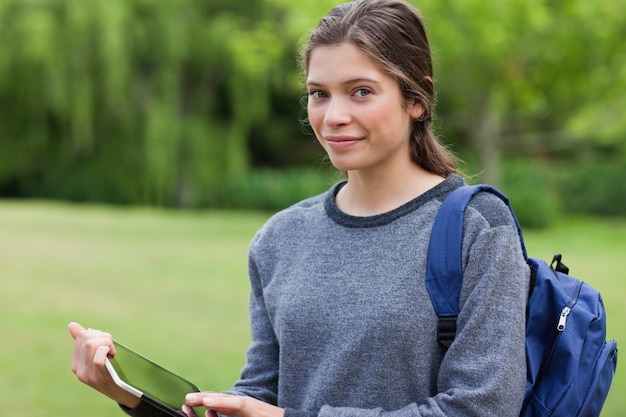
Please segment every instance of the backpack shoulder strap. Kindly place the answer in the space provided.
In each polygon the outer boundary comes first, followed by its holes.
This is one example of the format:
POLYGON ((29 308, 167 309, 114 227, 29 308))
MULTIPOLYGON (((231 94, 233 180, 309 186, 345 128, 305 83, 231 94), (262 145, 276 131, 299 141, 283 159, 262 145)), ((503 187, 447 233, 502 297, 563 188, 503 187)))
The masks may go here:
POLYGON ((482 191, 490 192, 499 197, 507 206, 511 212, 519 234, 523 252, 525 259, 527 257, 520 226, 512 210, 508 197, 492 186, 481 184, 483 185, 463 186, 451 192, 442 204, 436 217, 431 234, 428 252, 426 282, 427 288, 436 313, 439 318, 437 332, 438 342, 446 348, 451 345, 456 333, 456 318, 459 312, 459 303, 463 277, 462 258, 463 226, 464 212, 472 197, 482 191))

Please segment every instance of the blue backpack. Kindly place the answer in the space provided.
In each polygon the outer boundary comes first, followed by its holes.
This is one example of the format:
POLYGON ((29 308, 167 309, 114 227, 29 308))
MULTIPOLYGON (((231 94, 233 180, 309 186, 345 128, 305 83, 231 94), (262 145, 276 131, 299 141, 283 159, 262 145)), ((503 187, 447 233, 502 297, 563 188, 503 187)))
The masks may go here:
POLYGON ((526 341, 527 382, 521 417, 595 417, 599 416, 610 387, 615 372, 617 360, 617 348, 615 340, 606 342, 605 310, 599 292, 587 284, 568 275, 568 269, 561 261, 561 255, 555 256, 550 266, 543 260, 527 257, 520 226, 513 212, 508 198, 498 190, 488 185, 462 186, 450 194, 440 208, 431 234, 428 258, 426 282, 432 302, 439 319, 437 336, 439 343, 447 348, 454 341, 463 274, 461 255, 464 210, 473 196, 480 191, 491 192, 503 200, 510 209, 517 226, 524 255, 531 269, 531 280, 527 308, 526 341))

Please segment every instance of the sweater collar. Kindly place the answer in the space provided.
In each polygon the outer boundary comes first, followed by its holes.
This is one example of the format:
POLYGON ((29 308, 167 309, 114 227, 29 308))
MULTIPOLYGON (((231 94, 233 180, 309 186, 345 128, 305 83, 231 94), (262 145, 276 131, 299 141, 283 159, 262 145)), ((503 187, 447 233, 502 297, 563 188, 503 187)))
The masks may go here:
POLYGON ((455 174, 450 174, 444 181, 412 200, 390 211, 376 215, 363 217, 350 215, 340 210, 337 206, 335 200, 337 193, 348 181, 342 181, 333 186, 326 194, 324 204, 326 213, 333 221, 342 226, 359 228, 374 227, 385 225, 414 211, 428 202, 434 199, 443 200, 448 193, 464 184, 463 178, 455 174))

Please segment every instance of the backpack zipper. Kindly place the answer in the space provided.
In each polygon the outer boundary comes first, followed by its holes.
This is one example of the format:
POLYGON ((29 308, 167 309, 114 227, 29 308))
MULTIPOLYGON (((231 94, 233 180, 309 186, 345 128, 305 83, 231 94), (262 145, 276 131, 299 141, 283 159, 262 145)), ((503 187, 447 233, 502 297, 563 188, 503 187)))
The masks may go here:
POLYGON ((557 326, 557 330, 560 332, 564 331, 566 324, 567 319, 571 311, 571 307, 565 306, 561 312, 559 320, 557 326))

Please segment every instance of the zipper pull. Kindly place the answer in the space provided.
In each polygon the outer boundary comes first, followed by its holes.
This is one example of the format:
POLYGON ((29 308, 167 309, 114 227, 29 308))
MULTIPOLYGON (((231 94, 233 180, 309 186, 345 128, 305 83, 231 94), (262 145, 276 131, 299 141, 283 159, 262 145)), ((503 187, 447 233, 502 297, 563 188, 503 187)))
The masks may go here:
POLYGON ((559 320, 557 327, 557 330, 561 332, 564 331, 566 324, 567 318, 571 311, 570 307, 565 306, 561 312, 559 320))

